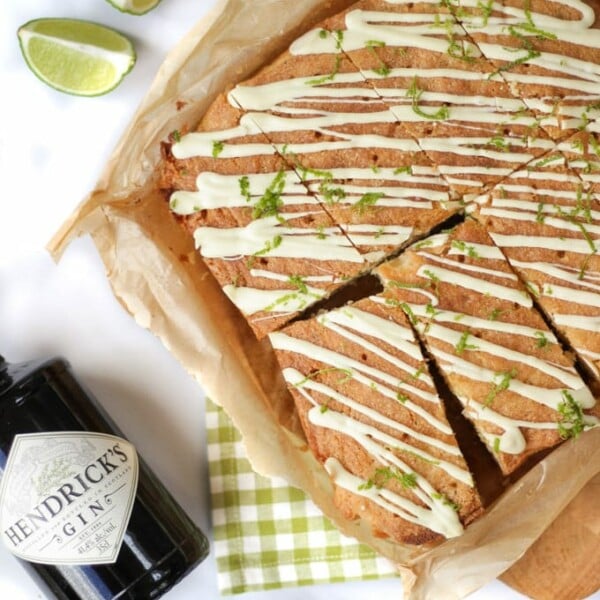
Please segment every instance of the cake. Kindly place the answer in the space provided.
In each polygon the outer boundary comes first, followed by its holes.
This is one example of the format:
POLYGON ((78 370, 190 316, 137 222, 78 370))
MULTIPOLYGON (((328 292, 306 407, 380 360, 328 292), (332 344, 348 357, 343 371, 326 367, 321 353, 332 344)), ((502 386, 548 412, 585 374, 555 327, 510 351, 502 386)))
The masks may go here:
POLYGON ((174 131, 164 145, 159 181, 172 212, 229 298, 245 317, 258 339, 269 336, 297 407, 309 445, 331 476, 338 504, 348 517, 368 519, 377 533, 404 544, 430 544, 457 535, 482 512, 482 504, 444 412, 444 379, 505 474, 513 474, 567 438, 574 438, 597 423, 598 407, 592 393, 600 378, 600 222, 600 71, 599 2, 591 1, 362 0, 310 28, 273 61, 217 97, 195 131, 174 131), (378 270, 386 290, 343 308, 340 291, 358 281, 354 296, 361 295, 360 277, 378 270), (358 441, 385 434, 417 449, 417 455, 390 447, 386 453, 358 441), (335 425, 357 418, 356 435, 341 433, 335 425), (452 234, 442 231, 464 221, 452 234))
POLYGON ((229 93, 230 101, 237 103, 267 136, 323 207, 344 230, 349 239, 371 265, 387 255, 451 217, 459 208, 459 202, 452 200, 449 186, 412 138, 400 129, 395 116, 367 83, 353 63, 335 48, 333 53, 308 57, 303 54, 287 55, 229 93), (294 67, 294 77, 290 78, 290 62, 294 67))
POLYGON ((161 186, 170 190, 170 208, 202 250, 202 256, 227 295, 248 318, 250 325, 259 337, 282 325, 309 305, 321 299, 343 282, 353 278, 367 267, 363 258, 313 195, 308 192, 295 171, 288 166, 262 132, 221 96, 213 105, 201 125, 202 133, 193 133, 183 137, 176 133, 176 148, 163 165, 161 186))

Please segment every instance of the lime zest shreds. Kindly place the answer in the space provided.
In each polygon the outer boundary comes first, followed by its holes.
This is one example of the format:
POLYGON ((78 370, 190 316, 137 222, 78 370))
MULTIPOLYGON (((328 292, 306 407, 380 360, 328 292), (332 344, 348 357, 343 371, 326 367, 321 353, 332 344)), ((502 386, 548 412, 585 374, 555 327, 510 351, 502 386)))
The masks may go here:
POLYGON ((106 1, 119 11, 133 15, 139 16, 145 14, 155 8, 159 4, 161 0, 108 0, 106 1))
POLYGON ((87 21, 68 19, 49 18, 30 21, 19 28, 17 33, 22 53, 28 66, 38 78, 58 91, 81 96, 95 96, 104 94, 115 88, 133 67, 136 61, 136 54, 133 46, 127 38, 113 29, 87 21))

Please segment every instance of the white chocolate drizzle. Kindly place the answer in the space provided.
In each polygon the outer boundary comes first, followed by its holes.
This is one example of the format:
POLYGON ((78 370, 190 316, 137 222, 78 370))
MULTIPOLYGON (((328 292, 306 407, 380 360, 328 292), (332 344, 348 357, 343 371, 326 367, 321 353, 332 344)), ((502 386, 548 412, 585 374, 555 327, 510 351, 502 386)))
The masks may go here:
MULTIPOLYGON (((356 265, 356 273, 363 269, 364 260, 341 229, 329 220, 315 197, 309 194, 295 172, 290 170, 273 173, 256 173, 242 177, 202 171, 196 179, 197 191, 174 191, 170 199, 171 211, 183 217, 203 211, 208 217, 215 211, 245 210, 250 221, 245 225, 225 227, 199 226, 194 231, 195 244, 203 258, 236 261, 246 257, 247 269, 251 279, 240 284, 236 281, 223 285, 224 292, 241 311, 254 322, 274 316, 289 315, 302 310, 327 295, 328 290, 342 281, 327 265, 328 261, 336 260, 356 265), (256 268, 261 257, 305 260, 305 270, 309 259, 311 271, 300 276, 295 273, 284 274, 273 270, 256 268), (279 196, 279 213, 252 219, 249 214, 263 199, 269 200, 269 194, 279 196), (294 219, 313 218, 325 223, 318 227, 302 222, 302 226, 294 226, 294 219), (260 278, 270 280, 271 284, 264 289, 259 284, 260 278), (255 313, 269 313, 255 318, 255 313)), ((391 239, 393 243, 402 243, 410 234, 410 229, 388 226, 379 238, 391 239)), ((377 239, 373 244, 384 243, 382 239, 377 239)))
MULTIPOLYGON (((426 266, 421 266, 417 272, 418 276, 426 280, 430 280, 436 278, 441 281, 446 281, 469 290, 477 289, 480 293, 516 303, 522 306, 529 308, 533 306, 532 300, 528 294, 522 290, 498 284, 473 276, 452 270, 438 267, 434 265, 428 265, 426 266)), ((480 273, 482 269, 477 269, 480 273)))
MULTIPOLYGON (((426 506, 421 506, 385 488, 378 488, 374 486, 368 489, 364 488, 364 481, 351 473, 335 458, 328 458, 325 463, 325 468, 336 484, 346 490, 369 499, 390 512, 397 515, 406 520, 425 527, 442 535, 448 539, 462 535, 463 527, 454 508, 421 477, 417 476, 416 482, 419 489, 418 497, 426 506)), ((316 411, 312 408, 310 416, 317 419, 316 424, 326 427, 332 423, 331 415, 317 415, 316 411)), ((395 461, 390 461, 389 465, 395 465, 395 461)))
MULTIPOLYGON (((284 226, 276 216, 262 218, 251 222, 245 227, 220 228, 216 227, 200 227, 195 230, 194 235, 195 242, 203 257, 224 259, 256 255, 262 251, 261 256, 318 260, 337 260, 362 264, 363 259, 336 227, 325 229, 284 226), (271 240, 279 240, 279 244, 272 243, 269 250, 263 252, 271 240), (318 237, 323 233, 325 237, 318 237)), ((299 217, 310 213, 286 213, 287 218, 299 217)))
MULTIPOLYGON (((554 334, 550 331, 542 332, 540 329, 515 323, 509 323, 499 320, 491 320, 464 314, 464 313, 446 310, 437 310, 431 318, 436 322, 454 323, 459 322, 464 326, 470 329, 477 329, 501 332, 513 335, 518 335, 533 339, 539 339, 542 333, 546 336, 547 340, 552 343, 558 343, 554 334)), ((411 309, 415 315, 427 319, 429 314, 425 305, 410 304, 411 309)))
POLYGON ((245 314, 251 315, 260 312, 280 313, 289 314, 303 310, 311 304, 325 296, 325 291, 321 289, 307 286, 307 292, 297 290, 281 289, 274 290, 230 285, 224 285, 223 290, 233 303, 245 314))

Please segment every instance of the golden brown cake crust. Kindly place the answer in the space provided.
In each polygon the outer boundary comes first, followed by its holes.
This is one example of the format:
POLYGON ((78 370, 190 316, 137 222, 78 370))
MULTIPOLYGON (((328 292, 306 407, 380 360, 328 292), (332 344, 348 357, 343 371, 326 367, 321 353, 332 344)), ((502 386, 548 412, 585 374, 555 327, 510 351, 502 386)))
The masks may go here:
POLYGON ((244 133, 242 123, 244 112, 231 106, 222 94, 213 104, 198 127, 198 133, 207 136, 214 147, 213 155, 176 158, 170 149, 165 149, 160 186, 168 192, 174 190, 170 197, 171 208, 186 231, 196 239, 196 246, 215 277, 228 295, 247 318, 252 329, 259 338, 280 327, 307 307, 363 271, 365 264, 342 230, 303 185, 296 174, 278 153, 262 132, 244 133), (238 231, 240 244, 231 243, 229 254, 216 257, 208 248, 210 230, 222 230, 224 237, 238 231), (301 235, 307 241, 307 256, 293 257, 282 255, 271 248, 299 241, 301 235), (329 245, 313 259, 309 254, 310 245, 322 245, 330 240, 334 247, 345 249, 348 260, 331 255, 329 245), (239 155, 235 149, 247 144, 257 145, 262 149, 260 154, 239 155), (263 234, 258 226, 260 218, 278 221, 263 234), (263 291, 264 301, 248 299, 250 294, 256 295, 263 291), (252 180, 262 176, 260 186, 254 191, 252 180), (192 205, 190 198, 180 192, 194 192, 192 205), (235 132, 229 135, 222 141, 224 131, 235 132), (219 190, 219 186, 230 191, 225 195, 219 190), (241 197, 237 203, 231 200, 236 196, 241 197), (244 238, 255 243, 243 244, 244 238), (233 156, 225 156, 230 149, 233 156))
MULTIPOLYGON (((288 53, 273 65, 266 67, 255 77, 232 92, 233 97, 257 120, 269 139, 282 153, 290 168, 294 169, 336 223, 340 224, 354 245, 369 262, 375 262, 451 217, 459 208, 458 202, 451 202, 450 188, 409 134, 398 123, 396 117, 380 99, 352 62, 342 54, 326 55, 292 56, 288 53), (305 77, 304 86, 310 93, 279 103, 259 114, 253 111, 258 101, 245 93, 253 86, 267 86, 290 77, 291 64, 295 80, 305 77), (338 99, 325 91, 337 90, 342 94, 338 99), (314 74, 326 72, 331 71, 331 82, 327 76, 318 77, 314 74), (323 95, 313 94, 311 88, 323 90, 323 95)), ((337 21, 332 20, 323 25, 333 29, 337 21)))

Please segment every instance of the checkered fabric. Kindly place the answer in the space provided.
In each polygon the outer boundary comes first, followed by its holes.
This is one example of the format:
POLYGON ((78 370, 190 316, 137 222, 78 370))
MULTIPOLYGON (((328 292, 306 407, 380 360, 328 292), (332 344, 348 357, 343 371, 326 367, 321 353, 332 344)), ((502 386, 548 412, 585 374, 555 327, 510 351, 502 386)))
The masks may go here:
POLYGON ((286 484, 284 480, 264 478, 253 472, 245 454, 240 435, 222 409, 207 399, 207 432, 213 521, 220 593, 224 595, 294 586, 398 576, 391 562, 377 555, 367 547, 340 534, 303 492, 286 484))

